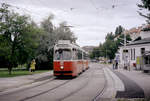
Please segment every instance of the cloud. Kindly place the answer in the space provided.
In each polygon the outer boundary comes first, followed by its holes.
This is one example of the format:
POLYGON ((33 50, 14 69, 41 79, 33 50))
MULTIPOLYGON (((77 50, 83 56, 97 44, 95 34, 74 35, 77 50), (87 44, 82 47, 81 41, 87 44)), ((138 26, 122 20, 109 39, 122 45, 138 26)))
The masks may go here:
POLYGON ((137 12, 138 8, 136 4, 140 2, 142 0, 2 0, 2 2, 4 2, 17 6, 24 9, 22 9, 23 13, 27 13, 31 15, 33 19, 37 22, 41 22, 40 21, 51 13, 55 14, 54 24, 58 25, 59 23, 63 21, 67 21, 69 26, 70 25, 74 26, 75 27, 71 28, 75 34, 78 38, 77 43, 82 46, 87 45, 95 45, 93 46, 99 45, 100 42, 104 42, 105 38, 105 35, 109 32, 114 32, 116 26, 121 25, 126 28, 129 29, 133 27, 138 26, 144 23, 145 23, 145 19, 139 16, 137 12), (112 7, 114 4, 114 8, 112 7))

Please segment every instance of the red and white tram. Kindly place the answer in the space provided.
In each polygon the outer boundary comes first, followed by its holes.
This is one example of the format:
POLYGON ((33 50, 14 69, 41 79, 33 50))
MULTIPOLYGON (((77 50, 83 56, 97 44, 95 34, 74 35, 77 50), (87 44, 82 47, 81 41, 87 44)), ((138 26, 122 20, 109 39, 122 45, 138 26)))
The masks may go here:
POLYGON ((68 40, 61 40, 55 45, 54 50, 54 68, 53 66, 54 70, 54 76, 77 76, 81 73, 87 69, 88 69, 88 56, 86 52, 81 48, 77 45, 72 43, 68 40))

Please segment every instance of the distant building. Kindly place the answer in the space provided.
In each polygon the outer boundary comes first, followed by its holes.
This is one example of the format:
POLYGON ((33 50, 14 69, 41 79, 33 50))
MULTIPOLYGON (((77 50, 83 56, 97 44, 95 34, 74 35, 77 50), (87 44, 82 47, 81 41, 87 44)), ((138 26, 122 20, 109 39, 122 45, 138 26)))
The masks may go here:
MULTIPOLYGON (((142 26, 137 27, 139 28, 132 28, 128 30, 123 31, 122 34, 130 35, 131 39, 134 40, 138 38, 140 35, 140 31, 141 33, 142 26)), ((116 40, 121 36, 119 35, 117 36, 116 36, 114 40, 116 40)))
POLYGON ((138 68, 141 68, 140 64, 142 63, 142 57, 141 59, 142 53, 143 55, 146 51, 150 51, 150 25, 148 25, 143 27, 139 30, 141 31, 137 31, 138 34, 136 35, 139 36, 136 38, 138 38, 137 40, 133 41, 125 46, 124 48, 124 46, 120 47, 119 54, 120 52, 120 63, 122 66, 127 65, 129 65, 131 67, 136 63, 138 68), (138 37, 140 37, 139 39, 138 37))
POLYGON ((128 31, 128 33, 130 36, 132 40, 133 40, 137 39, 140 35, 140 34, 142 27, 141 26, 137 28, 133 28, 128 31))
POLYGON ((93 51, 94 48, 97 48, 94 46, 86 46, 82 47, 85 51, 89 53, 93 51))

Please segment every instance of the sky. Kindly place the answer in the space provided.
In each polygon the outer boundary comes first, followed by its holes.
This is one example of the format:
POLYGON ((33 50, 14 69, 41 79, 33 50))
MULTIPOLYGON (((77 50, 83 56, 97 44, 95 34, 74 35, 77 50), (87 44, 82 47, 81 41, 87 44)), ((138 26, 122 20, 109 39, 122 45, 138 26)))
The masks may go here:
POLYGON ((12 7, 12 8, 17 10, 19 8, 20 12, 23 14, 27 14, 31 15, 31 18, 38 24, 45 18, 52 14, 55 16, 53 22, 57 26, 60 22, 65 21, 67 22, 69 26, 74 26, 70 28, 74 33, 77 38, 77 43, 81 46, 97 46, 105 41, 105 37, 107 33, 111 32, 115 32, 115 28, 120 25, 124 27, 126 29, 131 29, 131 28, 140 26, 145 23, 145 18, 141 17, 137 12, 139 9, 136 5, 142 1, 140 0, 0 0, 0 3, 7 3, 13 6, 12 7))

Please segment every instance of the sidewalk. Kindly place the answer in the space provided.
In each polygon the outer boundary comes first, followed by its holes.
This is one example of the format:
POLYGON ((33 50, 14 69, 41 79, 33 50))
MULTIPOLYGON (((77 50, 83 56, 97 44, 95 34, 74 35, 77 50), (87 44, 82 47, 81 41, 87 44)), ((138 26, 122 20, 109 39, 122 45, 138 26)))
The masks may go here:
MULTIPOLYGON (((114 70, 120 72, 121 73, 132 80, 141 87, 144 91, 144 93, 146 97, 150 97, 150 73, 145 73, 141 70, 136 70, 133 68, 131 68, 129 72, 129 70, 125 70, 122 68, 118 68, 120 69, 114 70)), ((112 68, 112 65, 109 65, 110 68, 112 68)))
POLYGON ((21 86, 30 84, 36 82, 45 80, 51 77, 53 73, 53 71, 49 71, 49 72, 40 73, 31 75, 22 76, 14 77, 4 78, 0 78, 0 92, 2 92, 6 91, 10 89, 16 88, 21 86))

